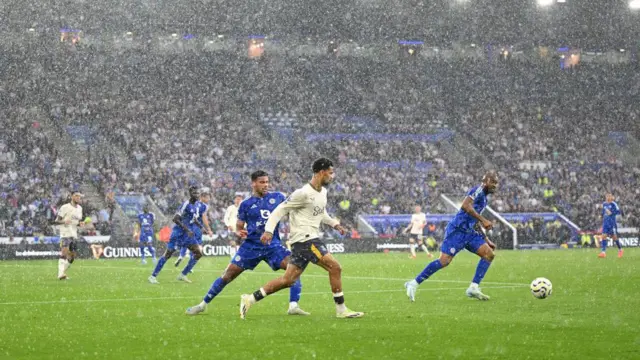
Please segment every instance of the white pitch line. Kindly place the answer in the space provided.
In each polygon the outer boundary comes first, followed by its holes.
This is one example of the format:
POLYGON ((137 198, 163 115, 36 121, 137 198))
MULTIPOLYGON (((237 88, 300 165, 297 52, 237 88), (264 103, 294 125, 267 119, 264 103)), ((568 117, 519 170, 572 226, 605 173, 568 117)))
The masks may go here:
MULTIPOLYGON (((407 281, 412 278, 371 277, 349 276, 342 275, 342 279, 359 280, 390 281, 407 281)), ((94 266, 84 266, 80 265, 75 268, 90 269, 98 269, 102 270, 106 269, 123 270, 142 270, 151 271, 151 268, 142 267, 131 267, 109 266, 102 267, 94 266)), ((529 284, 525 283, 497 282, 483 281, 483 284, 515 286, 529 286, 529 284)), ((469 283, 469 281, 461 280, 446 280, 430 279, 427 281, 438 283, 469 283)), ((217 273, 222 274, 223 270, 200 269, 196 268, 194 272, 211 273, 217 273)), ((246 274, 267 275, 273 275, 278 273, 276 271, 271 272, 245 271, 246 274)), ((326 278, 328 275, 314 274, 302 274, 306 278, 311 277, 326 278)), ((46 267, 41 265, 18 265, 16 266, 31 267, 46 267)), ((0 265, 0 267, 5 266, 11 266, 9 265, 0 265)))
MULTIPOLYGON (((33 305, 54 304, 77 303, 115 302, 143 301, 164 300, 197 299, 195 296, 181 296, 177 297, 154 297, 132 298, 92 299, 79 299, 43 301, 9 302, 0 303, 0 306, 19 305, 33 305)), ((349 291, 348 294, 386 293, 406 292, 406 289, 395 289, 393 290, 375 290, 349 291)), ((418 291, 437 291, 460 290, 466 290, 467 286, 463 288, 428 288, 418 289, 418 291)), ((322 292, 303 292, 302 295, 331 295, 327 290, 322 292)), ((485 287, 485 289, 507 289, 521 287, 520 286, 509 286, 505 286, 485 287)), ((234 295, 227 294, 215 296, 217 298, 230 298, 239 297, 239 295, 234 295)), ((277 293, 269 296, 284 296, 289 294, 281 293, 277 293)))

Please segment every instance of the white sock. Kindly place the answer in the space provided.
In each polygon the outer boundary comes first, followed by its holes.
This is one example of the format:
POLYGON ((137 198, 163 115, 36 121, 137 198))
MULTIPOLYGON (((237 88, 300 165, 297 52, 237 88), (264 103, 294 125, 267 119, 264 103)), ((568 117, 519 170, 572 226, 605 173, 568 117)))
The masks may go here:
POLYGON ((410 244, 410 249, 411 255, 415 257, 416 255, 415 249, 415 245, 414 244, 410 244))
POLYGON ((58 277, 61 277, 64 273, 65 269, 65 265, 66 259, 59 258, 58 269, 58 277))
POLYGON ((65 260, 64 269, 64 270, 66 274, 66 270, 70 267, 71 263, 67 260, 65 260))
POLYGON ((479 284, 473 282, 470 284, 470 288, 472 288, 477 289, 479 286, 479 284))
POLYGON ((183 259, 182 255, 181 257, 180 255, 177 259, 178 261, 183 259))
POLYGON ((415 279, 413 279, 408 283, 412 286, 418 287, 417 286, 419 285, 415 279))
POLYGON ((337 313, 342 313, 346 311, 346 306, 343 302, 343 304, 336 304, 336 309, 337 313))
POLYGON ((298 303, 294 301, 292 302, 290 302, 289 305, 289 309, 293 309, 298 307, 298 303))
POLYGON ((207 304, 204 300, 197 306, 199 306, 203 308, 204 308, 208 305, 207 304))
POLYGON ((427 245, 422 244, 421 247, 428 255, 429 253, 429 251, 427 247, 425 246, 427 245))

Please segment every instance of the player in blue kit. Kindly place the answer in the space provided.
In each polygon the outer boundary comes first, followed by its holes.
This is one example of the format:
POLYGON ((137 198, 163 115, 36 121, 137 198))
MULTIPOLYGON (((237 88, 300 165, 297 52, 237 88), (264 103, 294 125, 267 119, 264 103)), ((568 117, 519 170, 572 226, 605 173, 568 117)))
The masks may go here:
MULTIPOLYGON (((253 195, 241 203, 238 210, 237 235, 245 240, 225 270, 221 277, 216 279, 200 304, 190 307, 185 311, 189 315, 196 315, 205 311, 207 306, 229 283, 246 270, 252 270, 262 261, 266 262, 273 270, 286 270, 289 263, 291 252, 280 243, 278 231, 275 232, 273 240, 270 244, 264 246, 260 239, 265 230, 265 224, 271 213, 277 206, 285 200, 285 196, 278 192, 269 192, 269 178, 266 172, 260 170, 251 174, 253 195)), ((290 301, 288 315, 310 315, 299 307, 298 303, 300 299, 301 289, 300 279, 290 288, 290 301)))
POLYGON ((180 209, 174 216, 173 221, 175 224, 173 228, 167 248, 163 257, 159 259, 154 271, 147 281, 153 284, 158 284, 156 277, 168 260, 179 247, 186 245, 193 255, 184 269, 178 277, 179 281, 191 282, 186 276, 202 256, 202 252, 196 240, 196 234, 202 226, 199 222, 201 205, 198 200, 199 194, 198 188, 190 186, 189 191, 190 199, 183 204, 180 209))
POLYGON ((153 262, 156 263, 156 252, 153 246, 155 215, 149 211, 148 205, 144 205, 142 213, 138 214, 133 235, 134 241, 138 241, 141 253, 141 260, 142 264, 146 264, 145 255, 145 245, 153 257, 153 262))
POLYGON ((415 279, 405 283, 407 295, 411 301, 415 301, 415 295, 418 285, 427 279, 437 271, 449 265, 453 259, 463 248, 481 257, 472 282, 470 286, 466 291, 466 296, 482 300, 489 300, 489 297, 481 292, 479 285, 494 258, 495 245, 486 235, 486 231, 493 227, 493 223, 480 215, 488 203, 488 196, 496 191, 498 183, 498 175, 493 172, 489 172, 484 175, 481 185, 472 188, 467 194, 460 209, 453 219, 447 225, 444 239, 441 245, 441 254, 439 258, 430 263, 415 279))
POLYGON ((609 193, 606 196, 606 200, 602 206, 603 208, 602 213, 603 219, 602 234, 603 238, 601 241, 601 251, 598 257, 602 258, 606 258, 606 251, 609 239, 612 239, 618 247, 618 256, 620 259, 623 255, 622 247, 618 237, 616 216, 623 214, 615 201, 613 194, 609 193))
MULTIPOLYGON (((202 226, 209 236, 213 236, 209 223, 209 219, 207 214, 209 209, 210 194, 206 192, 200 195, 199 202, 200 205, 199 210, 199 214, 198 223, 202 225, 202 226)), ((174 265, 178 267, 182 260, 185 256, 188 249, 187 246, 182 246, 180 250, 179 256, 174 265)), ((202 228, 197 227, 194 234, 198 245, 202 246, 202 228)), ((193 253, 190 253, 191 257, 193 256, 193 253)))

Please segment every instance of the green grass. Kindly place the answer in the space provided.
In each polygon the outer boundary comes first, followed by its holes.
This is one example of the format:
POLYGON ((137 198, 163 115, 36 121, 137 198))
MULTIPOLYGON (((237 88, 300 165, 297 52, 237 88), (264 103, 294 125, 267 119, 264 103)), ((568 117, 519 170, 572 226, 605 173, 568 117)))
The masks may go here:
POLYGON ((349 308, 367 313, 362 319, 336 319, 327 276, 312 264, 303 276, 303 294, 301 306, 313 314, 309 317, 287 317, 288 291, 269 297, 250 309, 247 320, 240 320, 238 313, 239 294, 254 290, 277 275, 262 264, 255 272, 247 272, 226 288, 212 303, 204 315, 189 317, 184 314, 185 308, 199 302, 212 282, 226 265, 228 258, 206 258, 197 265, 192 285, 175 281, 178 270, 169 263, 159 277, 160 285, 154 286, 145 282, 153 265, 141 266, 136 260, 77 261, 68 272, 71 280, 64 282, 56 280, 57 261, 0 262, 0 358, 5 359, 305 359, 313 358, 372 359, 452 359, 625 359, 640 358, 640 267, 640 249, 627 249, 624 259, 617 259, 612 249, 607 259, 597 259, 595 250, 569 250, 516 252, 501 250, 486 277, 482 290, 493 298, 487 303, 465 298, 464 291, 473 275, 478 258, 465 252, 448 267, 420 286, 415 303, 409 303, 403 290, 403 282, 415 276, 429 262, 424 255, 415 261, 400 253, 337 255, 343 266, 345 299, 349 308), (531 296, 527 284, 537 276, 547 277, 553 282, 554 292, 550 298, 540 301, 531 296))

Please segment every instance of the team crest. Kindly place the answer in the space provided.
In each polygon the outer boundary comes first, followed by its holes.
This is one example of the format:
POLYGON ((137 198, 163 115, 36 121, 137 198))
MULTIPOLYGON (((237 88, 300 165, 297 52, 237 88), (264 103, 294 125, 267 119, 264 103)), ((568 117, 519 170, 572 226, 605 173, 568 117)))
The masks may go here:
POLYGON ((260 212, 262 218, 264 219, 268 219, 271 213, 269 210, 267 210, 261 209, 260 212))
POLYGON ((275 205, 275 198, 274 200, 273 198, 269 200, 269 203, 273 205, 274 203, 275 205))
POLYGON ((234 260, 237 262, 239 262, 241 259, 242 258, 238 255, 236 255, 234 260))

